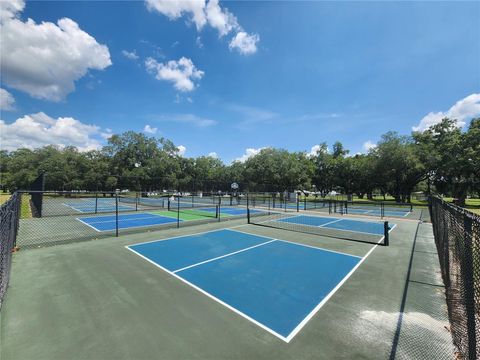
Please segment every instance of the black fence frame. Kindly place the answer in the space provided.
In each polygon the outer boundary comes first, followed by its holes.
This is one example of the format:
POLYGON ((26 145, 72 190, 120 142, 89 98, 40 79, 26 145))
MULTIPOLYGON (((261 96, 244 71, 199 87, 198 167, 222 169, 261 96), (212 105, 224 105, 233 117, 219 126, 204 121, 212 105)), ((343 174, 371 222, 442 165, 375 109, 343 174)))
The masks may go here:
POLYGON ((429 206, 436 245, 438 253, 442 276, 445 285, 447 305, 453 340, 463 359, 480 359, 480 216, 462 208, 444 201, 439 197, 430 197, 429 206))
POLYGON ((21 197, 17 192, 0 207, 0 310, 7 290, 9 281, 12 258, 12 252, 14 251, 16 244, 16 238, 19 226, 21 197))

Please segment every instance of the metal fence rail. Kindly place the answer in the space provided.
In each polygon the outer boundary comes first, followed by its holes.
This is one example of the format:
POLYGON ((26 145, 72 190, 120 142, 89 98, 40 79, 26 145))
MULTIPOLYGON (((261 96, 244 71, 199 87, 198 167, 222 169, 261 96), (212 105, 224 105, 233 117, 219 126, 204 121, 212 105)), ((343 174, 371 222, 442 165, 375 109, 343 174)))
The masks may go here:
POLYGON ((221 198, 217 196, 205 197, 181 196, 144 196, 140 193, 119 194, 115 192, 99 191, 95 192, 41 191, 26 190, 18 192, 18 197, 22 199, 23 207, 26 213, 21 217, 17 240, 17 244, 20 249, 33 248, 64 244, 74 242, 99 239, 118 236, 126 234, 152 231, 246 218, 247 214, 247 208, 228 198, 221 198))
POLYGON ((8 201, 1 205, 0 210, 0 309, 7 289, 9 278, 11 265, 12 253, 16 243, 16 237, 19 224, 20 212, 20 203, 21 199, 19 194, 15 193, 8 201))
POLYGON ((458 348, 463 358, 468 359, 480 359, 480 221, 480 217, 462 208, 448 203, 437 197, 431 197, 429 204, 436 245, 438 252, 442 275, 446 290, 447 303, 453 341, 458 348))

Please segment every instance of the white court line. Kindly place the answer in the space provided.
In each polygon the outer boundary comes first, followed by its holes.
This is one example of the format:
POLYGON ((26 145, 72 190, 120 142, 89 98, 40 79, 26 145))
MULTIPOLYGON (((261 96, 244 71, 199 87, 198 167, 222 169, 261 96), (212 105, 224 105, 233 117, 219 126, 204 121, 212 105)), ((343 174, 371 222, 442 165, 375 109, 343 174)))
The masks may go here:
POLYGON ((93 229, 98 232, 102 232, 102 231, 91 225, 83 221, 79 218, 76 218, 76 220, 77 220, 93 229))
POLYGON ((342 219, 336 219, 338 220, 331 221, 321 225, 316 226, 318 227, 323 227, 330 224, 344 220, 342 219))
POLYGON ((316 314, 323 306, 340 288, 350 277, 374 250, 377 248, 378 244, 375 244, 367 253, 352 269, 330 292, 300 323, 295 328, 287 337, 286 340, 287 343, 291 341, 302 329, 316 314))
MULTIPOLYGON (((123 221, 140 220, 160 218, 165 217, 163 218, 174 219, 169 217, 158 215, 153 215, 149 213, 148 214, 153 216, 146 217, 126 218, 121 219, 120 216, 130 215, 128 214, 119 214, 119 218, 118 220, 119 222, 123 221)), ((100 223, 105 223, 116 222, 116 219, 113 220, 95 221, 90 222, 93 224, 100 223)), ((107 217, 114 216, 116 215, 102 215, 98 217, 88 217, 91 218, 99 218, 103 216, 104 217, 109 216, 107 217)))
POLYGON ((201 235, 209 233, 223 231, 228 229, 215 229, 213 230, 208 230, 208 231, 192 233, 193 234, 182 235, 161 239, 154 240, 143 242, 131 244, 126 246, 127 247, 131 246, 142 245, 156 242, 172 240, 180 238, 183 238, 192 236, 201 235))
POLYGON ((127 246, 124 247, 134 253, 150 263, 174 277, 198 291, 208 297, 224 306, 232 311, 248 320, 266 331, 286 342, 288 342, 287 338, 278 333, 261 323, 237 309, 235 308, 199 287, 188 281, 176 274, 172 272, 160 265, 127 246))
POLYGON ((352 257, 361 258, 360 256, 350 254, 332 250, 327 249, 315 246, 305 244, 301 243, 297 243, 292 241, 274 238, 262 235, 255 234, 249 233, 243 231, 235 230, 232 228, 228 228, 224 230, 227 230, 237 232, 239 233, 251 235, 268 239, 272 239, 281 242, 283 242, 303 247, 311 248, 317 250, 334 253, 338 254, 352 257))
MULTIPOLYGON (((294 336, 298 334, 301 330, 315 315, 320 309, 348 279, 358 268, 379 244, 375 244, 367 253, 363 258, 353 256, 361 259, 351 270, 322 300, 290 333, 286 338, 272 329, 254 319, 246 314, 223 301, 199 287, 188 281, 176 274, 179 270, 173 272, 169 270, 127 246, 124 247, 155 266, 178 279, 203 294, 226 307, 232 311, 248 320, 263 329, 287 343, 289 343, 294 336)), ((273 239, 267 243, 275 241, 291 242, 282 240, 259 235, 249 234, 260 237, 273 239)), ((292 243, 296 245, 308 247, 319 250, 324 250, 324 249, 313 247, 307 245, 292 243)), ((224 229, 235 232, 244 233, 236 230, 224 229)), ((180 236, 175 238, 185 237, 190 235, 180 236)), ((219 230, 205 232, 205 233, 217 231, 219 230)), ((342 254, 345 255, 352 256, 354 255, 342 254)), ((169 240, 174 238, 164 239, 169 240)), ((265 245, 266 243, 261 244, 265 245)))
POLYGON ((194 264, 190 265, 180 269, 173 271, 173 273, 175 273, 191 268, 196 267, 200 265, 214 261, 227 257, 243 252, 249 250, 277 241, 277 239, 272 239, 272 240, 259 244, 249 247, 230 253, 220 256, 207 260, 194 264))
MULTIPOLYGON (((344 229, 327 227, 326 229, 327 229, 350 232, 358 233, 381 236, 382 234, 356 230, 348 229, 344 229)), ((357 219, 345 218, 341 219, 335 218, 339 221, 353 221, 362 222, 373 223, 381 225, 383 223, 379 222, 358 220, 357 219)), ((297 223, 293 223, 294 224, 304 226, 308 226, 316 228, 321 227, 321 226, 297 223)), ((266 220, 262 222, 262 223, 270 221, 283 222, 287 223, 291 223, 291 222, 282 221, 282 219, 277 219, 279 220, 266 220)), ((300 216, 304 216, 308 217, 310 215, 298 215, 300 216)), ((336 222, 338 221, 333 221, 327 224, 330 224, 336 222)), ((326 224, 323 225, 324 227, 326 224)), ((296 217, 291 217, 294 218, 296 217)))
MULTIPOLYGON (((160 223, 150 224, 145 225, 131 226, 125 227, 123 228, 119 226, 119 228, 119 230, 126 230, 135 228, 139 228, 155 226, 160 226, 165 225, 172 224, 176 222, 176 218, 175 221, 164 222, 160 223)), ((79 218, 75 219, 94 229, 98 232, 104 232, 113 231, 117 229, 115 228, 104 230, 100 230, 89 224, 83 221, 79 218)), ((103 222, 99 221, 101 222, 93 222, 93 224, 100 224, 105 223, 107 222, 103 222)), ((137 220, 146 219, 150 219, 148 218, 137 218, 137 220)), ((121 220, 119 220, 119 224, 120 225, 121 220)), ((174 219, 172 218, 167 218, 170 219, 174 219)), ((156 216, 159 217, 161 216, 156 216)), ((154 218, 156 217, 151 217, 154 218)), ((182 221, 184 220, 179 220, 182 221)), ((108 221, 111 222, 113 221, 108 221)))

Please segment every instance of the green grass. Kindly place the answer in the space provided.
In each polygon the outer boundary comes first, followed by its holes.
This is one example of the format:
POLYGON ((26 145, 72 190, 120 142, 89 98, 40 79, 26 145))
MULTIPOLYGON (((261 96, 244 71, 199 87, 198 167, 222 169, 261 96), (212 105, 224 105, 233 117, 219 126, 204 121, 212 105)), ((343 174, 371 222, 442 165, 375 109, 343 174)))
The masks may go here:
MULTIPOLYGON (((27 196, 24 195, 22 199, 21 208, 21 217, 22 219, 26 218, 30 218, 32 217, 28 199, 27 196)), ((4 203, 10 199, 11 195, 12 194, 5 193, 1 193, 0 196, 0 205, 4 203)))

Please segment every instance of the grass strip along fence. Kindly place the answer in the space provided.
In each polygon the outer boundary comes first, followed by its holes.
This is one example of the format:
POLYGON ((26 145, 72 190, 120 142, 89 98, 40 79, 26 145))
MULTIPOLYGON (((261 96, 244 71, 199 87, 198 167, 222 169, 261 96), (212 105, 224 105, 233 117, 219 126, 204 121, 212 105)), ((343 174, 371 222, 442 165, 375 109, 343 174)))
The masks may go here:
POLYGON ((0 308, 1 308, 8 284, 12 258, 12 253, 15 247, 20 215, 20 204, 21 198, 19 194, 15 193, 12 197, 0 206, 0 308))
POLYGON ((436 245, 438 252, 442 275, 446 290, 446 297, 453 341, 458 348, 462 359, 480 359, 480 216, 462 208, 448 203, 437 197, 431 197, 429 204, 436 245))

